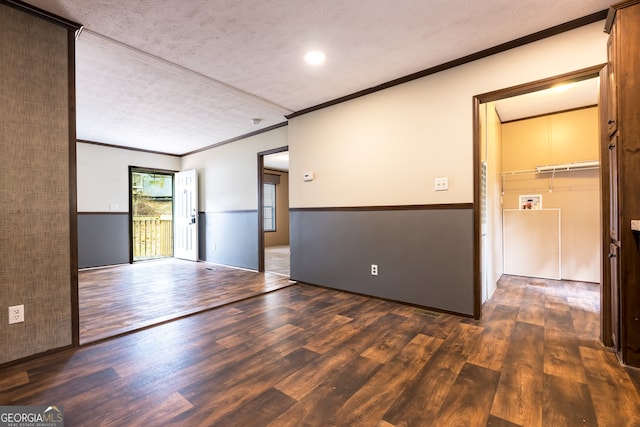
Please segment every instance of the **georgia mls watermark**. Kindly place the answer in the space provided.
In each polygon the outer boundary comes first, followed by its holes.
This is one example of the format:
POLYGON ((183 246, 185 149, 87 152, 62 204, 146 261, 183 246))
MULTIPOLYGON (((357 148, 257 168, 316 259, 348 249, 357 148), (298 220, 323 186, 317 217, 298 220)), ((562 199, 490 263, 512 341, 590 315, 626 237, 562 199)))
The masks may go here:
POLYGON ((62 406, 0 406, 0 427, 64 427, 64 415, 62 406))

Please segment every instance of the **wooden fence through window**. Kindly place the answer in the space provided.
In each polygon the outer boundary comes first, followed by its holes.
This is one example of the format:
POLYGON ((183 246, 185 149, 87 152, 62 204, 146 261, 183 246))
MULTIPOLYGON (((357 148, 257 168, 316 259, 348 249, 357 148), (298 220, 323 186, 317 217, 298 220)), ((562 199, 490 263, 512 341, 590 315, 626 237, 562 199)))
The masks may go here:
POLYGON ((161 216, 133 216, 133 246, 134 260, 167 257, 173 256, 173 228, 172 219, 161 216))

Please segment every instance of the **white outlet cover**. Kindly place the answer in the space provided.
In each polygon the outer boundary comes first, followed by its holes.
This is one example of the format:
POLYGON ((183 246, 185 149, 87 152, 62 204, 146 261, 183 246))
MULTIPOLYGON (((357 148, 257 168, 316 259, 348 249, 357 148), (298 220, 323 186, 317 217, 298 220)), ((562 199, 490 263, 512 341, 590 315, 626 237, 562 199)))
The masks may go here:
POLYGON ((8 308, 9 324, 19 323, 24 322, 24 305, 19 305, 17 306, 12 306, 8 308))
POLYGON ((448 189, 448 177, 442 177, 438 178, 435 178, 435 191, 447 191, 448 189))

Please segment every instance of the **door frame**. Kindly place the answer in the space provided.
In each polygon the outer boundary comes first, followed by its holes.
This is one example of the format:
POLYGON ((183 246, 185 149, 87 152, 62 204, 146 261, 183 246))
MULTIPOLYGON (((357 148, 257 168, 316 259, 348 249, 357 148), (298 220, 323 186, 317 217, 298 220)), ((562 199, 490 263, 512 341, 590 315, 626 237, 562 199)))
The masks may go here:
MULTIPOLYGON (((479 320, 482 314, 481 241, 481 215, 480 211, 481 193, 481 166, 480 104, 550 88, 558 84, 576 82, 592 78, 599 77, 606 64, 600 64, 591 67, 527 83, 477 95, 472 98, 473 124, 473 174, 474 178, 473 189, 474 197, 473 212, 474 234, 473 240, 474 252, 474 318, 479 320)), ((600 339, 606 345, 610 345, 610 332, 611 326, 610 283, 608 279, 608 268, 603 258, 601 262, 601 335, 600 339)), ((608 193, 609 189, 608 176, 608 165, 604 165, 601 158, 600 164, 602 209, 605 208, 604 198, 608 209, 608 193)), ((604 229, 605 212, 602 212, 602 224, 604 229)), ((608 239, 606 242, 602 236, 601 245, 608 244, 608 239)), ((606 256, 607 250, 602 256, 606 256)), ((599 112, 602 114, 602 107, 599 112)))
POLYGON ((133 212, 132 189, 132 173, 135 171, 145 173, 158 173, 172 176, 172 220, 173 218, 173 205, 175 197, 175 173, 179 171, 142 167, 129 165, 128 170, 128 188, 129 196, 128 194, 129 213, 128 217, 129 237, 129 263, 132 264, 135 262, 133 258, 134 257, 133 250, 133 212))
POLYGON ((289 151, 289 147, 286 146, 268 150, 257 153, 257 168, 258 204, 257 210, 258 214, 258 272, 265 272, 265 258, 264 225, 264 211, 263 207, 264 201, 264 175, 263 177, 264 170, 264 157, 268 155, 289 151))

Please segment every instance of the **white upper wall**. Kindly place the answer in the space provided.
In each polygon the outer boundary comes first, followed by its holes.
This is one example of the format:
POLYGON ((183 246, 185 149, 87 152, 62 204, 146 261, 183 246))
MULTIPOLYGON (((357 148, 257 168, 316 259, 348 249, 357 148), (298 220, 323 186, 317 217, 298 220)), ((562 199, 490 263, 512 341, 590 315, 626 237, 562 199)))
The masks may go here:
POLYGON ((247 210, 257 210, 258 204, 258 184, 257 154, 268 150, 287 146, 287 125, 276 129, 208 150, 183 157, 182 162, 182 170, 197 169, 199 180, 199 211, 212 212, 247 210))
POLYGON ((181 166, 181 158, 174 156, 155 154, 84 143, 77 143, 77 194, 78 212, 128 212, 129 206, 129 166, 133 166, 156 169, 179 171, 181 166), (116 209, 112 209, 112 205, 117 205, 116 209))
POLYGON ((291 208, 310 207, 399 205, 453 203, 468 203, 473 201, 473 96, 605 63, 607 34, 603 32, 604 22, 602 21, 486 58, 343 103, 294 118, 289 121, 288 143, 290 151, 290 203, 291 208), (435 177, 449 177, 449 191, 434 192, 435 177), (315 172, 315 181, 303 183, 304 172, 315 172))

